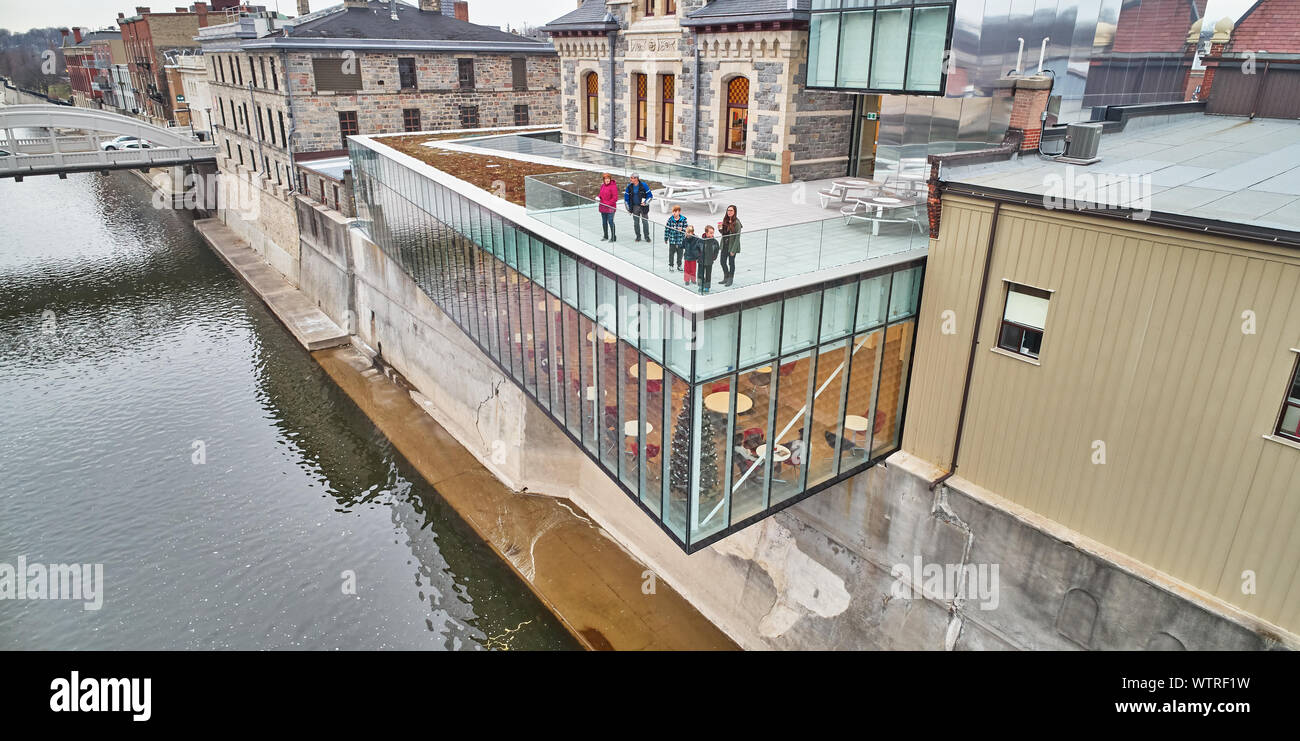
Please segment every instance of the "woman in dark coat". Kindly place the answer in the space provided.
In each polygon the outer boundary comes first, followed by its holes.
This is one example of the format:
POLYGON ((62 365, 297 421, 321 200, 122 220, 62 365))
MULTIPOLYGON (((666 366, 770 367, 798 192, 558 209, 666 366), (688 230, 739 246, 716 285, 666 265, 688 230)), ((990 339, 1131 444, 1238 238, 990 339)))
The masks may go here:
POLYGON ((721 284, 725 286, 730 286, 734 280, 735 270, 735 256, 740 250, 739 236, 743 227, 737 216, 737 209, 734 204, 727 208, 723 221, 719 222, 719 232, 721 236, 721 265, 724 275, 721 284))

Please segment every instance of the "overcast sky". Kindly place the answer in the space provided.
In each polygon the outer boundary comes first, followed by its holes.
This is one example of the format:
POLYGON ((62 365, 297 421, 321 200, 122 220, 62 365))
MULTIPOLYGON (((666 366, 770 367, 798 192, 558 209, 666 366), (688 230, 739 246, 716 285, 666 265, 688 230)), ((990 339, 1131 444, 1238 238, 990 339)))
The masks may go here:
MULTIPOLYGON (((160 10, 192 4, 193 0, 0 0, 0 27, 16 31, 24 31, 34 27, 60 26, 69 27, 76 25, 93 28, 113 25, 118 11, 131 13, 136 5, 147 6, 160 10)), ((577 7, 577 0, 470 0, 470 21, 493 26, 519 25, 525 22, 540 25, 577 7)), ((1209 0, 1206 15, 1212 19, 1230 16, 1235 18, 1251 6, 1256 0, 1209 0)), ((296 15, 296 0, 250 0, 256 4, 263 4, 288 15, 296 15)), ((310 0, 312 9, 316 10, 337 4, 337 0, 310 0)), ((418 4, 418 0, 408 0, 409 4, 418 4)))
MULTIPOLYGON (((191 6, 195 0, 0 0, 0 27, 19 32, 35 27, 63 27, 80 26, 92 28, 114 26, 117 12, 125 12, 130 16, 135 6, 146 6, 158 11, 191 6)), ((500 27, 508 24, 514 26, 527 22, 533 25, 541 25, 577 7, 577 0, 470 0, 470 20, 475 23, 500 27)), ((249 0, 250 4, 262 5, 290 16, 296 15, 296 0, 249 0)), ((339 4, 339 0, 310 0, 311 9, 317 10, 339 4)), ((411 5, 418 5, 418 0, 404 0, 411 5)))

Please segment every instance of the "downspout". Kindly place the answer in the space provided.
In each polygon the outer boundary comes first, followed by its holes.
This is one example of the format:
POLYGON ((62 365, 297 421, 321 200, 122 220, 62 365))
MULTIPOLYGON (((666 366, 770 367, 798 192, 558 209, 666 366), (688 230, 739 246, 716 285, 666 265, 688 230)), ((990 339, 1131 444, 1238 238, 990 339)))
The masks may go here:
MULTIPOLYGON (((295 155, 293 148, 293 143, 295 139, 296 117, 294 113, 292 98, 291 76, 288 64, 287 50, 282 49, 280 53, 286 101, 285 103, 286 113, 289 122, 287 139, 284 143, 289 162, 290 170, 289 186, 291 192, 301 192, 297 186, 298 178, 295 155)), ((291 27, 285 27, 285 36, 290 35, 291 27)))
POLYGON ((614 30, 608 32, 609 54, 609 72, 608 76, 609 104, 608 126, 609 130, 609 150, 612 154, 615 150, 615 117, 616 113, 615 102, 616 95, 615 90, 615 80, 616 70, 615 49, 618 32, 614 30))
POLYGON ((701 95, 700 91, 701 69, 701 55, 698 37, 698 30, 693 29, 694 55, 693 90, 694 94, 693 119, 692 164, 698 166, 699 140, 700 108, 701 95))
POLYGON ((974 366, 991 269, 994 245, 1001 205, 1000 201, 994 203, 979 296, 976 311, 966 373, 959 411, 950 470, 931 483, 929 488, 932 492, 956 473, 967 410, 974 366))

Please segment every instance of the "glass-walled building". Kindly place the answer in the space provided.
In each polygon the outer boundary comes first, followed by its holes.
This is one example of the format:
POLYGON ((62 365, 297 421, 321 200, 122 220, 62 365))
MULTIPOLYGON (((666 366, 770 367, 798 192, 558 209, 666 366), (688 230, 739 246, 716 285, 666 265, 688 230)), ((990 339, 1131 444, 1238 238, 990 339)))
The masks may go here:
POLYGON ((437 180, 375 140, 361 136, 350 141, 360 227, 594 461, 684 550, 694 551, 803 498, 868 468, 899 448, 923 268, 918 259, 783 292, 693 312, 496 213, 479 198, 437 180))

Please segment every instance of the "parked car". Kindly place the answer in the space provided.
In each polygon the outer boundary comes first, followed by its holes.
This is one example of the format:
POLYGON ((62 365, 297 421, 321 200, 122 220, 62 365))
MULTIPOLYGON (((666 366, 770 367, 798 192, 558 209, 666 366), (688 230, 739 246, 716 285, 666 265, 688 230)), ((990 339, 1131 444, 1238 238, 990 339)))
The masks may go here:
POLYGON ((4 157, 11 156, 11 153, 5 150, 1 149, 0 150, 0 157, 4 157))
POLYGON ((120 136, 108 142, 105 142, 100 145, 102 150, 107 151, 111 151, 131 149, 152 148, 149 143, 133 136, 120 136))

